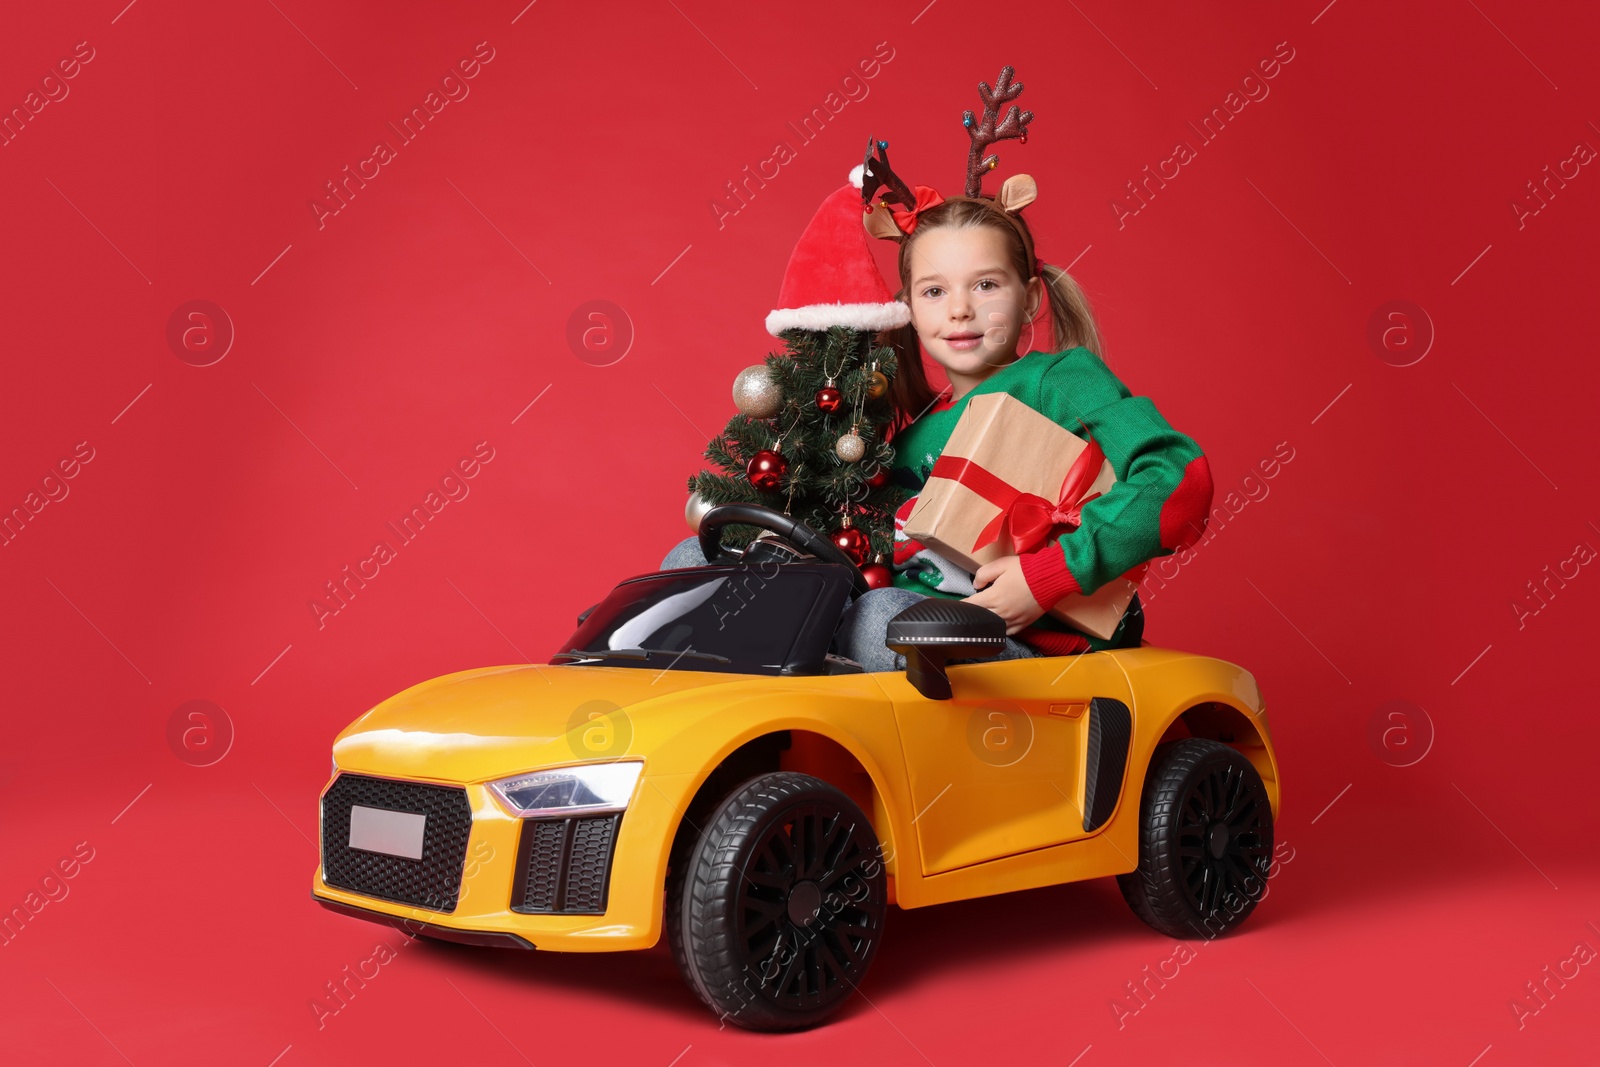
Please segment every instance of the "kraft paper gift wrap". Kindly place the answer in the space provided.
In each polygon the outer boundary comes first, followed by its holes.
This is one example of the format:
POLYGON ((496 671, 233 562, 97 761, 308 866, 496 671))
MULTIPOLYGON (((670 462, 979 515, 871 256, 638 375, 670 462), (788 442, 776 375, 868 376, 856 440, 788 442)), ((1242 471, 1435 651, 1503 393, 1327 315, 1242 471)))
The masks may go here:
MULTIPOLYGON (((1079 508, 1115 484, 1114 470, 1095 442, 1079 437, 1008 394, 996 393, 971 397, 904 525, 904 534, 972 572, 1000 557, 1034 550, 1079 526, 1079 508)), ((1136 590, 1135 583, 1120 575, 1089 594, 1073 593, 1049 608, 1047 613, 1101 639, 1110 638, 1136 590)))

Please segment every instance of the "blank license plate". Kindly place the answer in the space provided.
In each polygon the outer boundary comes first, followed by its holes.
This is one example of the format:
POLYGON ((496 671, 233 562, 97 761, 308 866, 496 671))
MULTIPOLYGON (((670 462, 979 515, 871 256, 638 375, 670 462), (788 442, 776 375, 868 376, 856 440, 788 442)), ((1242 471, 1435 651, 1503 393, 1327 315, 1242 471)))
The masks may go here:
POLYGON ((417 860, 422 858, 427 815, 354 805, 351 810, 348 847, 417 860))

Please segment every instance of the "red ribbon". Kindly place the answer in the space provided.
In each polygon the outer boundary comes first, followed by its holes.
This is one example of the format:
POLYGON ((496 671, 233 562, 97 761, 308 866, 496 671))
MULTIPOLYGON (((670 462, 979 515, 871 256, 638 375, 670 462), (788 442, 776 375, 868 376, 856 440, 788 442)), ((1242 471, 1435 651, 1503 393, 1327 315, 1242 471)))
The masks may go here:
POLYGON ((1009 534, 1016 554, 1036 549, 1062 525, 1075 530, 1080 524, 1081 508, 1102 493, 1085 494, 1098 475, 1105 460, 1102 450, 1091 436, 1087 446, 1073 462, 1064 479, 1056 503, 1033 493, 1019 491, 994 473, 965 457, 941 455, 930 471, 929 478, 944 478, 962 484, 1002 510, 982 529, 973 546, 974 552, 996 541, 1003 532, 1009 534))
POLYGON ((898 227, 905 233, 909 235, 916 229, 917 216, 923 211, 943 203, 944 197, 933 188, 917 185, 914 189, 915 206, 909 209, 893 204, 889 205, 891 214, 898 227))

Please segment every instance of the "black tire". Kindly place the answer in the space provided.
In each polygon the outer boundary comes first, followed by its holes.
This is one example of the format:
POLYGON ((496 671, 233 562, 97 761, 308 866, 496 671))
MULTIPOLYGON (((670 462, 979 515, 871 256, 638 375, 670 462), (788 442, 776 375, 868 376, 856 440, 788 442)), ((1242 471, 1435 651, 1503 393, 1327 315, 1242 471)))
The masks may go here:
POLYGON ((738 787, 717 807, 668 878, 664 919, 673 954, 690 987, 719 1017, 752 1030, 792 1030, 814 1025, 841 1006, 860 984, 881 942, 886 909, 886 877, 878 840, 867 817, 843 792, 816 777, 790 772, 762 774, 738 787))
POLYGON ((1214 938, 1239 926, 1265 894, 1274 841, 1270 800, 1258 772, 1243 754, 1222 742, 1191 737, 1158 751, 1145 781, 1140 812, 1139 868, 1117 877, 1119 888, 1137 916, 1156 930, 1176 938, 1214 938))

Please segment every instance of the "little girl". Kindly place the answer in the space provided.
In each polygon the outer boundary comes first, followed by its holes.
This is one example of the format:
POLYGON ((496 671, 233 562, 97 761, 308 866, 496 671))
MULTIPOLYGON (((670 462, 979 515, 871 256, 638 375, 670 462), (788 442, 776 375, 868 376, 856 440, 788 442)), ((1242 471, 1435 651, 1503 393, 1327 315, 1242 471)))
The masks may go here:
POLYGON ((840 652, 871 670, 902 669, 905 659, 884 646, 886 623, 900 611, 928 594, 957 598, 991 609, 1007 622, 1005 658, 1136 647, 1141 643, 1143 613, 1136 594, 1110 639, 1095 638, 1045 613, 1068 593, 1088 593, 1148 561, 1192 544, 1204 531, 1213 489, 1207 460, 1193 439, 1173 429, 1146 397, 1134 397, 1099 357, 1100 339, 1085 296, 1065 270, 1037 262, 1026 221, 987 197, 955 197, 901 214, 900 297, 911 305, 911 323, 890 335, 899 357, 891 392, 897 411, 891 479, 910 493, 897 517, 894 585, 862 594, 846 609, 835 641, 840 652), (1111 489, 1081 507, 1080 525, 1021 555, 1004 556, 969 574, 906 537, 900 528, 972 394, 1006 392, 1076 434, 1092 436, 1111 463, 1117 480, 1111 489), (1047 292, 1056 351, 1017 353, 1047 292), (924 374, 918 345, 946 371, 951 390, 935 395, 924 374))
MULTIPOLYGON (((1099 357, 1100 339, 1085 296, 1065 270, 1036 261, 1031 233, 1019 213, 983 196, 943 199, 919 185, 917 207, 894 211, 901 238, 898 272, 911 323, 888 336, 899 357, 890 392, 897 411, 891 438, 897 456, 889 478, 909 494, 896 516, 895 584, 859 595, 842 615, 834 642, 836 650, 874 672, 904 669, 904 657, 884 646, 887 622, 904 608, 929 595, 959 598, 992 610, 1006 622, 1008 635, 1001 659, 1139 646, 1143 628, 1142 608, 1135 594, 1109 640, 1083 633, 1045 612, 1070 593, 1088 593, 1148 561, 1192 544, 1204 531, 1213 492, 1208 462, 1193 439, 1174 430, 1146 397, 1134 397, 1099 357), (1117 480, 1109 491, 1081 506, 1079 524, 1023 554, 1001 557, 970 574, 905 536, 900 529, 972 394, 1005 392, 1074 433, 1091 436, 1111 462, 1117 480), (1055 352, 1017 351, 1048 294, 1055 352), (922 349, 943 367, 950 382, 949 393, 934 394, 923 371, 922 349)), ((662 562, 662 569, 705 565, 696 537, 680 542, 662 562)))

